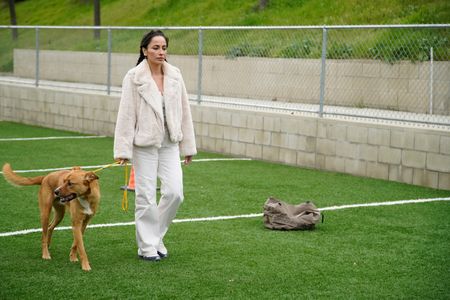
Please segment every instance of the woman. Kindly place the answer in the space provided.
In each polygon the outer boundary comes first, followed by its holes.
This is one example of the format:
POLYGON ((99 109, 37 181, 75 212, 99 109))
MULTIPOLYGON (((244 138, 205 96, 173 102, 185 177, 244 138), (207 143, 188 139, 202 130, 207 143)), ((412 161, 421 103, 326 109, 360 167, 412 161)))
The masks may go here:
POLYGON ((183 192, 182 171, 180 163, 180 155, 184 156, 184 162, 187 166, 192 160, 192 156, 197 154, 192 118, 185 86, 180 70, 166 62, 166 57, 169 40, 162 31, 152 31, 143 36, 140 46, 140 56, 136 66, 127 72, 123 80, 122 93, 115 130, 114 151, 114 158, 122 164, 132 159, 135 175, 135 211, 136 237, 138 248, 138 258, 150 261, 157 261, 168 256, 168 252, 163 242, 164 237, 170 224, 175 217, 177 209, 183 200, 183 192), (161 183, 161 197, 158 204, 156 200, 156 191, 157 177, 161 183))

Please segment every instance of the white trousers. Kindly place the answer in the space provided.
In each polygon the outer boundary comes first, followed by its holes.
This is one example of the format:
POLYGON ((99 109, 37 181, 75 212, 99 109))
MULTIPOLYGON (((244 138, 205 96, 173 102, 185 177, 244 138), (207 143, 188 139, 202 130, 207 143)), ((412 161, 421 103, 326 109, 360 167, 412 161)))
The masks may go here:
POLYGON ((156 256, 165 235, 171 223, 175 217, 177 210, 183 200, 183 182, 178 143, 173 143, 169 140, 166 128, 166 134, 161 148, 151 147, 134 147, 133 152, 133 165, 135 173, 135 211, 136 237, 138 248, 138 254, 146 256, 156 256), (158 204, 156 200, 157 177, 160 179, 161 189, 160 188, 161 197, 158 204))

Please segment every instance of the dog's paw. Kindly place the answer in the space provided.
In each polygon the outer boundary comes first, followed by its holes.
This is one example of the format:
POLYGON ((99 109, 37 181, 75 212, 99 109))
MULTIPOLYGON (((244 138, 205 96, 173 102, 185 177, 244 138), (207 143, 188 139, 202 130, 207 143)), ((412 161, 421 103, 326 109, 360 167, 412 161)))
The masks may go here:
POLYGON ((74 255, 71 254, 69 257, 70 261, 73 262, 78 262, 78 258, 76 254, 74 255))
POLYGON ((47 251, 43 251, 42 255, 42 259, 46 260, 50 260, 51 258, 50 253, 47 251))
POLYGON ((83 264, 82 266, 82 270, 85 271, 91 271, 91 268, 89 264, 83 264))

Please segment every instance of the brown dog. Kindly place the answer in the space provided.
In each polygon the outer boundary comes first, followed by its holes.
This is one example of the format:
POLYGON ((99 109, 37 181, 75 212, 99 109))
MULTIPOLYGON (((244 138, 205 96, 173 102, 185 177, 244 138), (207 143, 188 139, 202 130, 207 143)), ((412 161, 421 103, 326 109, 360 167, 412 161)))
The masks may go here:
POLYGON ((84 247, 83 236, 85 230, 91 218, 95 215, 100 199, 100 192, 97 175, 93 172, 88 172, 75 167, 70 170, 66 170, 56 171, 43 176, 33 177, 23 177, 16 174, 12 169, 9 163, 3 165, 3 175, 7 181, 13 185, 21 186, 36 185, 40 185, 39 196, 39 201, 40 215, 42 227, 42 259, 51 259, 48 248, 51 242, 52 233, 56 226, 60 223, 64 216, 66 208, 70 211, 74 239, 70 253, 70 261, 74 262, 78 261, 77 251, 81 261, 81 266, 83 270, 87 271, 91 270, 87 255, 84 247), (53 205, 54 211, 54 217, 49 226, 49 219, 53 205))

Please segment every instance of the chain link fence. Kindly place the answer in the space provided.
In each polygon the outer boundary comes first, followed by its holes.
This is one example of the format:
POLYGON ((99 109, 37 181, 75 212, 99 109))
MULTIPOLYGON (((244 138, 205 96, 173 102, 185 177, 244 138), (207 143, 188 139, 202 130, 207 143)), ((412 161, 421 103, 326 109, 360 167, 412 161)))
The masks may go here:
MULTIPOLYGON (((375 120, 411 122, 436 126, 450 127, 450 24, 437 25, 329 26, 249 27, 173 27, 161 28, 169 38, 169 62, 181 68, 189 92, 193 100, 210 105, 226 106, 231 105, 333 117, 371 118, 375 120)), ((106 86, 105 92, 109 93, 120 84, 114 77, 122 78, 125 71, 135 65, 141 38, 150 28, 136 27, 4 26, 0 26, 0 70, 3 74, 2 78, 20 76, 35 78, 35 85, 42 85, 43 80, 50 79, 43 76, 45 67, 48 75, 49 68, 65 68, 55 57, 69 52, 69 57, 77 52, 102 54, 99 68, 96 61, 88 62, 86 67, 104 73, 98 82, 86 75, 86 83, 94 83, 106 86), (33 49, 34 70, 18 75, 16 71, 18 62, 27 60, 32 57, 14 57, 14 49, 33 49), (43 61, 43 54, 50 50, 58 63, 53 64, 43 61), (130 58, 119 67, 116 58, 128 54, 130 58), (18 39, 13 39, 11 33, 12 28, 18 29, 18 39), (95 38, 94 30, 100 31, 100 38, 95 38)), ((75 72, 84 68, 80 66, 66 72, 75 72)))

